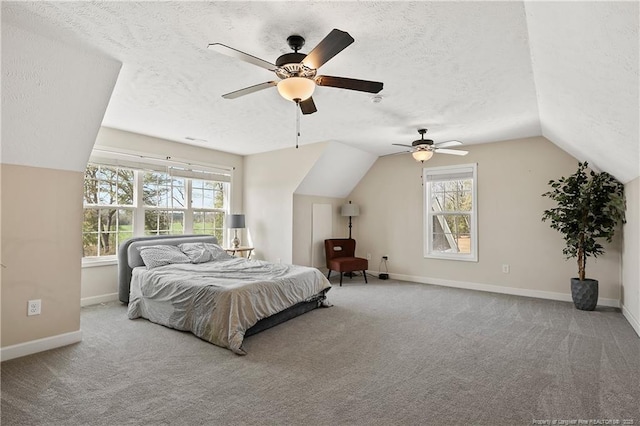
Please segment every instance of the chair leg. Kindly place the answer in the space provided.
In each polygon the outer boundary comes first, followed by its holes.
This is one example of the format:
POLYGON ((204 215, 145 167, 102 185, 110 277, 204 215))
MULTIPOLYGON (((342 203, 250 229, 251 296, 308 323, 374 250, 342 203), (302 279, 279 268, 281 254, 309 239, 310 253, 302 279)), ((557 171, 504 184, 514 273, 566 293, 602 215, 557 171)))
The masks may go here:
POLYGON ((327 279, 329 279, 331 274, 331 270, 329 269, 327 277, 327 279))
POLYGON ((343 274, 344 273, 340 272, 340 286, 342 286, 342 282, 343 274))
POLYGON ((365 283, 368 283, 366 273, 366 271, 362 271, 364 277, 365 283))

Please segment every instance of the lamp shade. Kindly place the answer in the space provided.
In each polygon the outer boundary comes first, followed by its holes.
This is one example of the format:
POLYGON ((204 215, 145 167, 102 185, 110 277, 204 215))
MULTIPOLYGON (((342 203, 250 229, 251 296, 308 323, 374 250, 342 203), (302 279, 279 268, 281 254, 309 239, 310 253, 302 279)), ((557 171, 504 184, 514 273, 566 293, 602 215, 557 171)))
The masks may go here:
POLYGON ((230 214, 232 215, 227 215, 227 221, 226 219, 227 228, 234 229, 246 228, 245 227, 245 215, 243 214, 230 214))
POLYGON ((429 160, 433 155, 433 152, 429 150, 417 150, 412 153, 413 158, 417 161, 422 162, 429 160))
POLYGON ((359 215, 359 206, 350 202, 347 204, 345 204, 341 206, 341 216, 347 216, 354 217, 359 215))
POLYGON ((293 101, 297 99, 302 102, 312 96, 315 88, 315 82, 309 78, 299 77, 289 77, 278 82, 277 89, 281 96, 288 100, 293 101))

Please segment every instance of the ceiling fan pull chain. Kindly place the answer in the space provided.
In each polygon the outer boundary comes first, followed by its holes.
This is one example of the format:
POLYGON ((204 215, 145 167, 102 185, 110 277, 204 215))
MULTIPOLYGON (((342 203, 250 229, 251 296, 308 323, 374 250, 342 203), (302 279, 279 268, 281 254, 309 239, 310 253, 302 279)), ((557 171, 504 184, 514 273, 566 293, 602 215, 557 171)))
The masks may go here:
POLYGON ((299 100, 296 104, 296 148, 298 148, 298 143, 300 135, 300 115, 299 100))

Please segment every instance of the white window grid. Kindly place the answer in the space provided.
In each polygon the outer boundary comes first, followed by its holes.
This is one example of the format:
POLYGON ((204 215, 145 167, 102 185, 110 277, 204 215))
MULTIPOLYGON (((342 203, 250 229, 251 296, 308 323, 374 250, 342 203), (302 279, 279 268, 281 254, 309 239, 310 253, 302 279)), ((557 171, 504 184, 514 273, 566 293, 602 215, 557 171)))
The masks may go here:
MULTIPOLYGON (((477 215, 477 163, 460 165, 425 168, 423 172, 424 198, 424 257, 429 258, 478 262, 478 238, 477 215), (447 228, 445 216, 469 217, 470 253, 464 253, 452 251, 448 252, 439 251, 434 249, 434 223, 436 219, 442 228, 447 228), (470 192, 472 198, 470 210, 443 210, 436 207, 432 204, 433 194, 433 179, 439 182, 451 181, 470 180, 471 184, 470 192)), ((443 232, 444 237, 451 240, 457 232, 443 232)), ((449 240, 450 247, 456 246, 456 242, 449 240)))
MULTIPOLYGON (((191 208, 192 200, 192 178, 178 178, 185 182, 184 189, 184 205, 175 206, 174 197, 170 197, 171 202, 167 202, 165 206, 154 206, 146 205, 144 201, 144 194, 142 190, 144 186, 144 174, 150 171, 134 169, 134 203, 130 205, 108 204, 99 204, 84 203, 84 209, 107 209, 128 210, 133 212, 132 227, 132 236, 138 236, 164 234, 171 234, 174 227, 173 220, 175 215, 182 215, 183 221, 181 232, 174 232, 183 234, 200 233, 211 233, 217 236, 220 242, 224 241, 224 221, 229 211, 230 193, 230 182, 209 181, 222 187, 223 207, 214 208, 191 208), (211 228, 205 226, 202 232, 194 231, 194 213, 210 213, 222 215, 222 225, 211 228), (145 230, 145 212, 155 211, 161 214, 170 214, 169 229, 163 229, 145 230)), ((99 258, 103 259, 109 256, 101 256, 99 252, 100 245, 98 243, 98 256, 85 256, 85 258, 99 258)), ((169 184, 169 193, 173 194, 175 182, 172 178, 169 184)), ((99 228, 97 232, 99 237, 102 230, 99 228)), ((171 174, 166 172, 154 171, 158 173, 171 174)), ((91 165, 100 166, 100 164, 90 163, 91 165)), ((108 165, 103 167, 116 168, 108 165)), ((117 243, 118 247, 123 240, 117 243)), ((196 180, 207 180, 200 178, 196 180)))

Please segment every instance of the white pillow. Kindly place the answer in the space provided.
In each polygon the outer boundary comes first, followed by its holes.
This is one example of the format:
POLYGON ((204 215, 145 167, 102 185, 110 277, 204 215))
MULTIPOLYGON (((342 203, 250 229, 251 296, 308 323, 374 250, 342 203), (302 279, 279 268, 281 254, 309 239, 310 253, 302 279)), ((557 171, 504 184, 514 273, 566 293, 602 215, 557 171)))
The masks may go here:
POLYGON ((154 246, 144 246, 139 248, 140 255, 148 270, 149 269, 170 264, 175 264, 190 263, 190 258, 177 247, 169 245, 156 245, 154 246))
POLYGON ((195 243, 185 243, 178 245, 178 248, 189 258, 190 262, 195 264, 208 262, 214 260, 212 253, 208 250, 202 242, 195 243))
POLYGON ((232 256, 226 252, 223 248, 216 244, 212 243, 203 243, 204 246, 206 250, 210 252, 212 257, 212 260, 223 260, 232 258, 234 256, 232 256))

